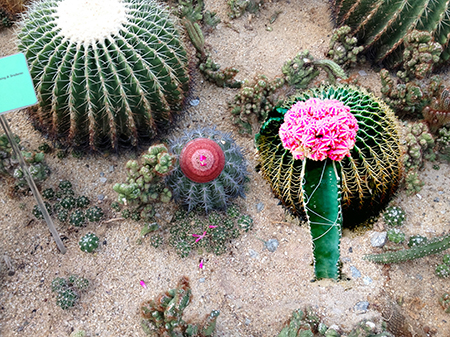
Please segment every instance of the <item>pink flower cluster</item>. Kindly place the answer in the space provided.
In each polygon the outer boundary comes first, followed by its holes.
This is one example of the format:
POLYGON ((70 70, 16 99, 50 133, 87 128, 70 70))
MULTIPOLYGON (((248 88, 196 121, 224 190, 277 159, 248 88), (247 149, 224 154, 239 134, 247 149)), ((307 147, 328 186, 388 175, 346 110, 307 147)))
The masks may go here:
POLYGON ((279 129, 279 133, 283 146, 293 154, 294 158, 303 160, 305 157, 314 160, 323 160, 327 158, 338 161, 343 159, 346 156, 350 156, 350 150, 354 147, 356 135, 358 128, 357 120, 350 112, 350 108, 337 100, 323 100, 315 98, 311 98, 304 102, 298 102, 291 107, 286 113, 284 117, 284 122, 279 129))

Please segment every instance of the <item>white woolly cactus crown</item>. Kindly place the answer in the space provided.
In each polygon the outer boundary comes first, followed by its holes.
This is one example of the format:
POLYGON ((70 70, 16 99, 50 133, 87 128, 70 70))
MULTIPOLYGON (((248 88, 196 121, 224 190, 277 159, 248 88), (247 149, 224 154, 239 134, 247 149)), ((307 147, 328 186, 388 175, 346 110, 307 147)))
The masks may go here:
POLYGON ((18 34, 18 47, 27 57, 40 105, 30 112, 40 128, 47 130, 52 136, 72 145, 88 144, 92 149, 108 141, 115 148, 121 138, 135 145, 140 137, 153 138, 159 125, 168 125, 174 112, 181 110, 182 101, 188 88, 187 57, 178 32, 167 10, 153 0, 41 0, 33 3, 22 20, 18 34))

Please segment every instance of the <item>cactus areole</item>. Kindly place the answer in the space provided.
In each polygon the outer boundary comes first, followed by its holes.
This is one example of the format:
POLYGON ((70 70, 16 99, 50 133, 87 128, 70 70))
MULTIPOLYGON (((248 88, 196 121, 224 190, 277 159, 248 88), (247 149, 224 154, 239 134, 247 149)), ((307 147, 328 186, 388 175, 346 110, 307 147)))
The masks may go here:
POLYGON ((223 151, 219 145, 213 140, 206 138, 196 138, 185 145, 180 154, 180 167, 185 176, 191 180, 198 183, 204 183, 209 182, 217 178, 223 170, 225 163, 225 156, 223 151))

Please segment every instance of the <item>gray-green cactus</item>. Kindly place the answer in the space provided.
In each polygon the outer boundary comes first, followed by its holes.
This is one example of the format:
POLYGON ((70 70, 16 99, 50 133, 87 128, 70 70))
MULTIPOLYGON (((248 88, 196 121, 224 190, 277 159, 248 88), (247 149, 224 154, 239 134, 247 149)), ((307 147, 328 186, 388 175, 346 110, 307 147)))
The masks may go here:
POLYGON ((140 137, 151 138, 155 136, 159 127, 168 126, 174 112, 181 110, 183 97, 188 88, 187 57, 177 29, 167 10, 154 0, 134 0, 70 1, 43 0, 32 3, 18 31, 18 49, 26 55, 40 105, 29 111, 39 128, 49 131, 51 136, 71 145, 87 143, 92 149, 109 143, 115 149, 121 140, 136 145, 140 137))
POLYGON ((404 157, 405 168, 408 172, 408 170, 412 170, 416 171, 422 168, 426 160, 433 161, 435 158, 435 154, 433 150, 435 143, 433 136, 429 132, 428 126, 424 123, 418 122, 408 126, 406 138, 406 153, 404 157))
POLYGON ((349 68, 353 66, 357 63, 357 57, 360 52, 365 48, 361 46, 357 46, 357 38, 348 34, 352 29, 348 26, 343 26, 339 28, 334 30, 330 42, 329 49, 327 55, 333 61, 339 65, 344 68, 349 68))
POLYGON ((145 302, 141 304, 140 311, 142 317, 141 326, 146 334, 154 336, 169 336, 192 337, 202 337, 213 336, 219 311, 213 310, 203 324, 188 324, 182 319, 183 311, 189 304, 192 294, 187 277, 182 277, 178 283, 177 287, 159 295, 156 299, 145 302))

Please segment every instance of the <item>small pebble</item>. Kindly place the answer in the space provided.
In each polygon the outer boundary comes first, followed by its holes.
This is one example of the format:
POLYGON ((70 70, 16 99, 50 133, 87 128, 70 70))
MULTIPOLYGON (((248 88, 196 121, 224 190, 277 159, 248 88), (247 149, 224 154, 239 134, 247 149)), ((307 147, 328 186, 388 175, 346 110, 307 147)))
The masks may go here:
POLYGON ((104 172, 100 172, 100 177, 104 177, 104 172))
POLYGON ((204 283, 205 282, 205 278, 200 278, 199 281, 200 283, 204 283))
POLYGON ((100 179, 101 184, 102 183, 106 183, 107 179, 108 178, 102 177, 100 179))
POLYGON ((258 257, 259 254, 255 251, 253 249, 249 249, 249 254, 251 258, 255 258, 258 257))
POLYGON ((197 97, 196 99, 193 99, 188 103, 192 106, 198 106, 200 101, 199 100, 197 97))
POLYGON ((423 279, 422 275, 418 274, 414 276, 419 280, 423 280, 423 279))
POLYGON ((112 165, 110 166, 109 167, 109 171, 110 173, 114 171, 114 166, 112 165))
POLYGON ((265 247, 271 252, 275 252, 279 244, 278 240, 276 239, 271 239, 266 242, 265 243, 265 247))
POLYGON ((375 232, 370 239, 372 247, 382 247, 385 245, 387 238, 387 233, 386 231, 384 232, 375 232))
POLYGON ((369 302, 365 301, 360 301, 359 303, 358 301, 354 307, 354 312, 357 314, 362 314, 366 312, 367 312, 369 306, 369 302))
POLYGON ((250 319, 246 318, 245 321, 245 323, 243 323, 247 326, 250 325, 251 321, 250 319))
POLYGON ((361 273, 356 267, 352 266, 350 266, 350 268, 352 275, 353 278, 357 278, 361 277, 361 273))
POLYGON ((343 257, 342 260, 343 263, 347 263, 351 262, 351 259, 348 257, 343 257))
POLYGON ((365 70, 361 70, 357 73, 361 76, 367 76, 368 75, 367 72, 363 71, 365 70))
POLYGON ((106 195, 101 194, 97 196, 98 200, 100 201, 104 200, 105 196, 106 195))
POLYGON ((373 281, 370 277, 366 276, 364 278, 363 276, 363 281, 365 285, 370 285, 373 281))
POLYGON ((437 202, 441 201, 440 200, 439 197, 437 197, 432 201, 437 202))
POLYGON ((368 327, 373 331, 374 331, 376 326, 373 322, 367 321, 366 324, 367 328, 368 327))
POLYGON ((256 208, 258 212, 261 212, 264 208, 264 204, 262 202, 258 202, 260 203, 257 203, 256 208))

